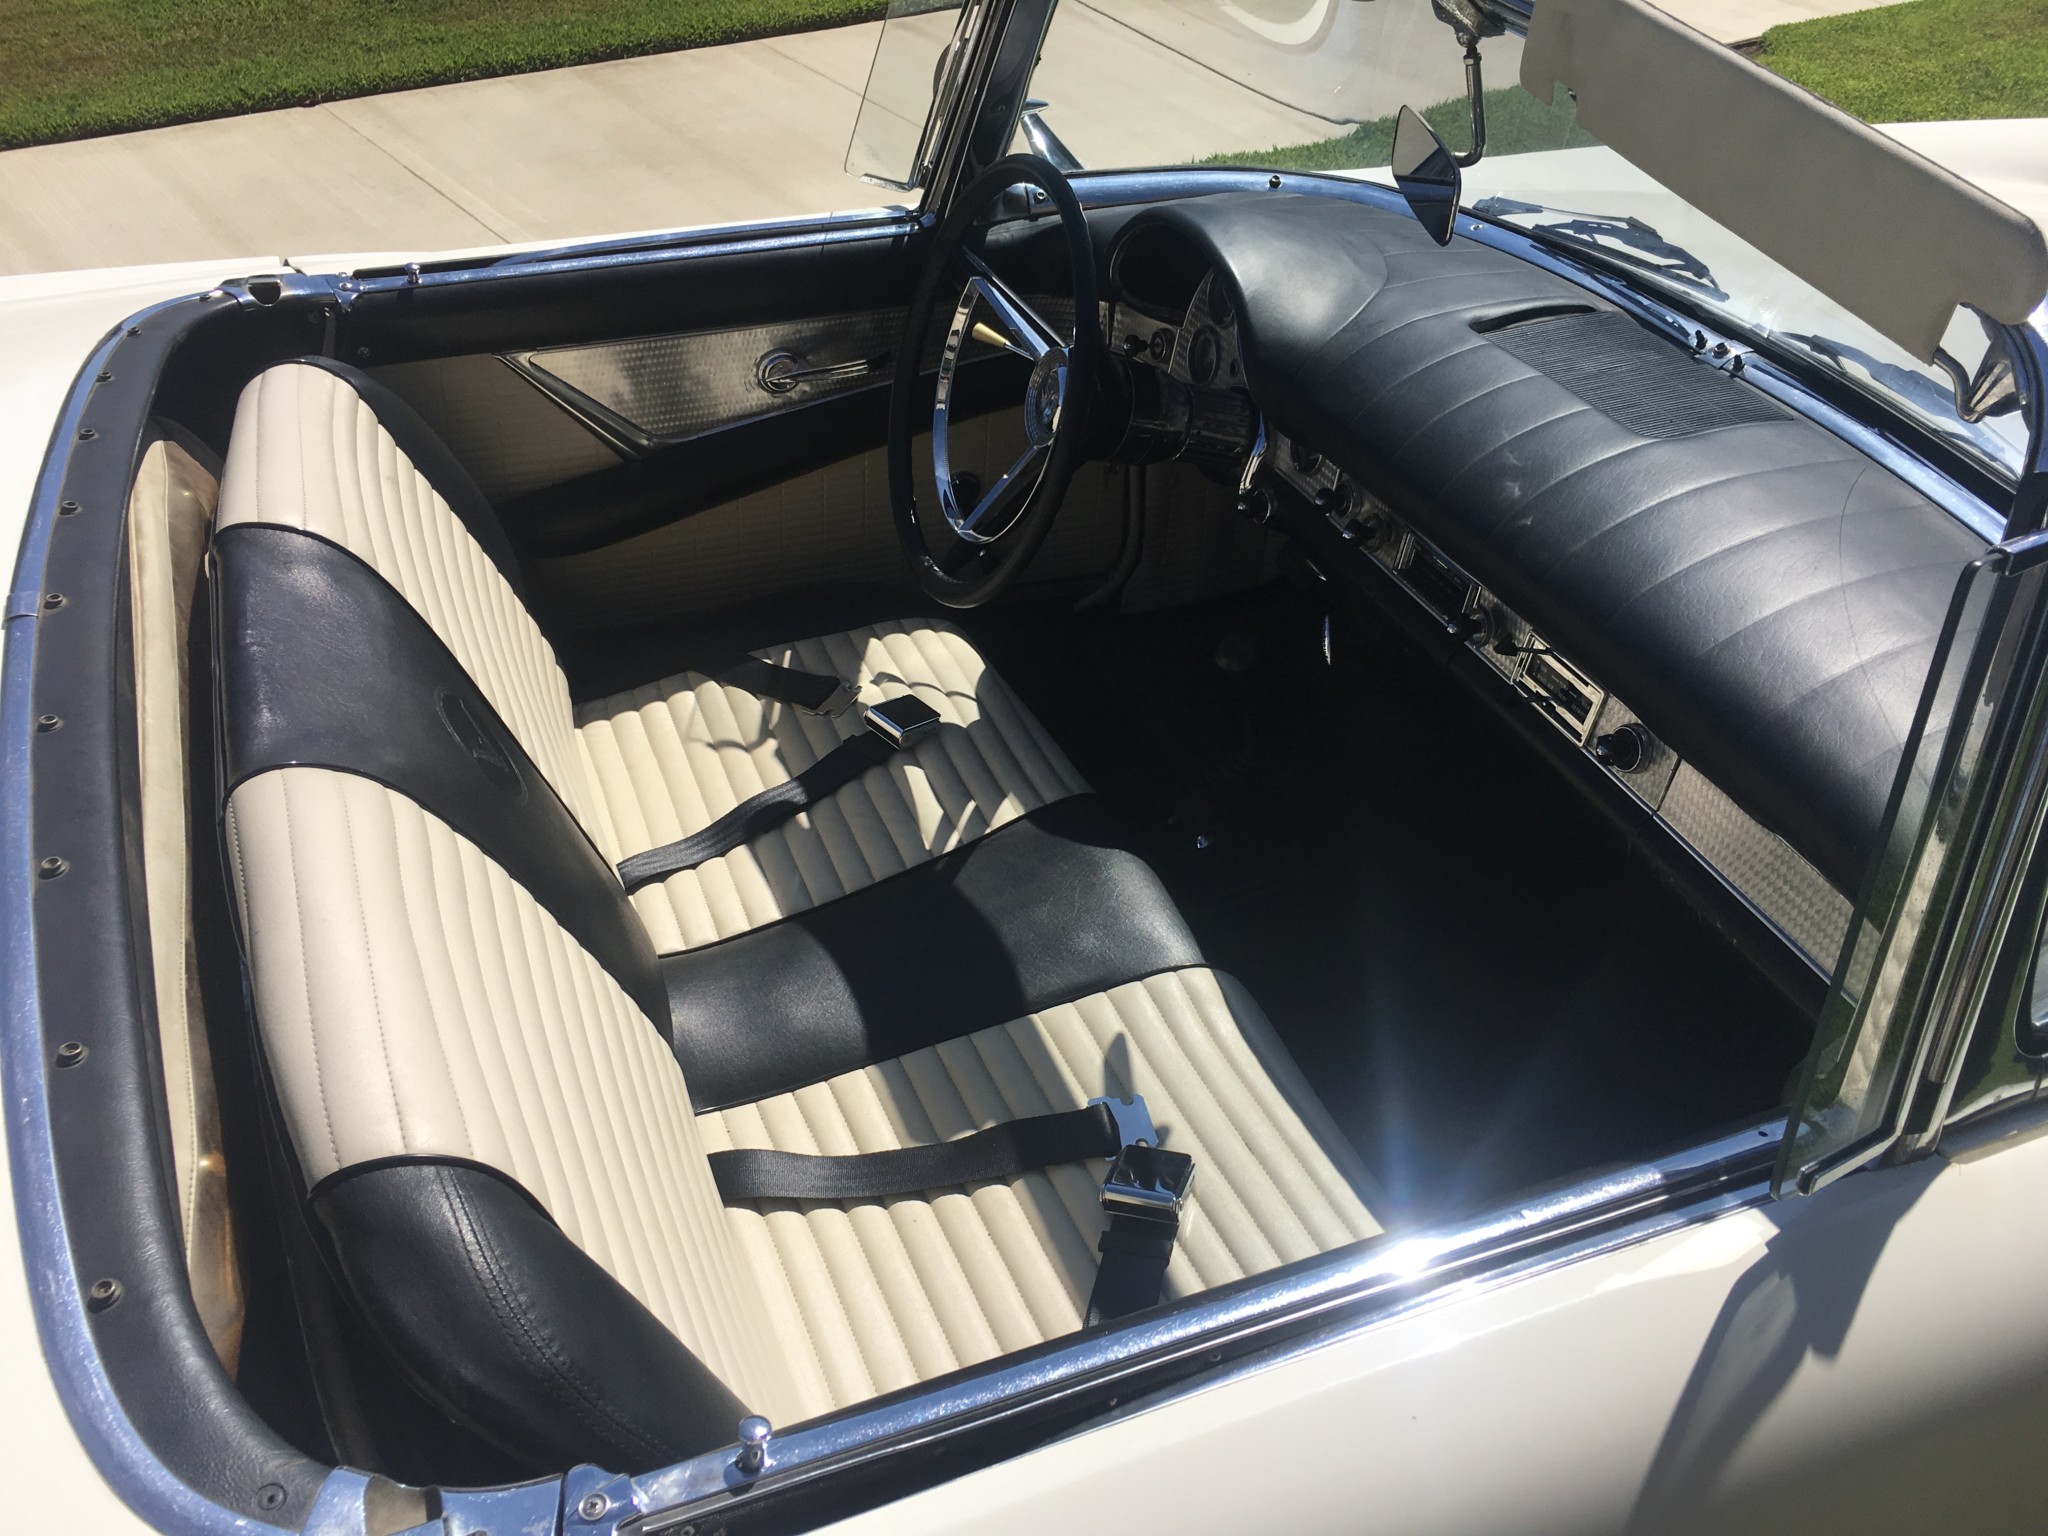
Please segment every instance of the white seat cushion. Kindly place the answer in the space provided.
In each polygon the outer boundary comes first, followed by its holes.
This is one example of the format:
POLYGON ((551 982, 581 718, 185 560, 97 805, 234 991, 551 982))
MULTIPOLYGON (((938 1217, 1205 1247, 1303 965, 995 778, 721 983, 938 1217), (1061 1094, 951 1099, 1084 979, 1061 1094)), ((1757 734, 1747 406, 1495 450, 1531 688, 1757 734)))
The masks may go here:
MULTIPOLYGON (((1059 749, 963 635, 948 625, 922 621, 879 625, 759 651, 768 660, 854 682, 863 704, 911 691, 935 708, 944 724, 920 744, 751 844, 637 892, 633 901, 660 953, 699 947, 816 906, 943 854, 1086 785, 1059 749)), ((586 776, 602 805, 598 841, 615 861, 698 831, 753 794, 793 777, 863 727, 857 708, 833 720, 810 715, 688 672, 577 707, 576 717, 586 776)))
MULTIPOLYGON (((1102 1093, 1143 1092, 1164 1144, 1196 1158, 1197 1178, 1165 1284, 1168 1297, 1179 1297, 1378 1234, 1374 1186, 1247 994, 1229 977, 1196 968, 1152 977, 770 1099, 700 1116, 700 1140, 707 1151, 746 1146, 816 1154, 870 1152, 956 1137, 1000 1121, 1079 1107, 1102 1093)), ((1102 1165, 1077 1163, 959 1191, 866 1202, 770 1203, 729 1208, 732 1231, 787 1355, 803 1412, 821 1413, 1078 1329, 1097 1268, 1102 1165)))

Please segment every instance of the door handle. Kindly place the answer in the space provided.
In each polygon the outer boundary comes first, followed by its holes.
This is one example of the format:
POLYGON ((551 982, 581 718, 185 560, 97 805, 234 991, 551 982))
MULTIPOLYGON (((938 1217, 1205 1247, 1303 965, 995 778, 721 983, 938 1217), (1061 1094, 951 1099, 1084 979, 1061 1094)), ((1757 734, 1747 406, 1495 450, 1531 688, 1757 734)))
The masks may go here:
POLYGON ((776 349, 765 354, 757 361, 755 379, 761 389, 775 395, 787 395, 803 384, 848 380, 880 372, 889 365, 890 353, 828 365, 808 366, 802 358, 786 350, 776 349))

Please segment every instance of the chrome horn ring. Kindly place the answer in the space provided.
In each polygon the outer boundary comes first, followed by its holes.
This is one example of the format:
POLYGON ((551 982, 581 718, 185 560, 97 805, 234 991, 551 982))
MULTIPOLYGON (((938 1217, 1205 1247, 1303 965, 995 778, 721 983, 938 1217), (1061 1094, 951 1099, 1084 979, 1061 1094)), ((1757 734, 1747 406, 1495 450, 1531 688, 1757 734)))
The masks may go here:
MULTIPOLYGON (((1063 175, 1038 157, 1018 154, 993 165, 964 190, 934 232, 926 272, 911 306, 891 393, 888 460, 892 506, 906 558, 924 591, 949 606, 972 607, 989 601, 1013 581, 1041 546, 1086 445, 1094 414, 1102 349, 1093 248, 1077 199, 1063 175), (984 239, 986 210, 1013 187, 1037 187, 1039 217, 1048 203, 1059 216, 1072 287, 1073 322, 1067 335, 996 273, 969 242, 984 239), (996 368, 999 352, 1030 365, 1022 387, 1025 447, 988 489, 966 494, 953 457, 949 431, 962 414, 962 369, 996 368), (923 390, 931 389, 931 488, 922 493, 913 445, 924 420, 923 390), (950 308, 935 380, 919 366, 947 304, 950 308)), ((988 409, 988 385, 1007 391, 999 371, 976 388, 979 406, 988 409)))
POLYGON ((992 544, 1011 528, 1043 478, 1067 402, 1073 342, 1036 313, 1023 298, 1010 292, 977 258, 963 249, 957 255, 974 270, 964 285, 951 322, 939 365, 933 414, 933 452, 937 499, 949 529, 959 538, 973 544, 992 544), (956 372, 963 348, 970 339, 1008 351, 1033 364, 1023 403, 1026 447, 1013 464, 968 509, 961 506, 949 448, 949 416, 956 372), (997 318, 1001 329, 975 317, 984 308, 997 318))

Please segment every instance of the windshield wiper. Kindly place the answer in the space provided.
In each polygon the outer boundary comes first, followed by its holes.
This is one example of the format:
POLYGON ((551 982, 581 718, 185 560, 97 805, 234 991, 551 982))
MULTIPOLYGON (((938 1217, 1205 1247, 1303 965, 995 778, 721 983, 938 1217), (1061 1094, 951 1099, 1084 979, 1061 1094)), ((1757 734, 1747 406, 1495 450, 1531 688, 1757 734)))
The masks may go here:
POLYGON ((1484 217, 1502 219, 1541 215, 1563 215, 1561 221, 1524 227, 1524 232, 1537 237, 1550 237, 1586 249, 1595 250, 1655 275, 1681 281, 1719 302, 1728 302, 1729 295, 1717 286, 1707 265, 1694 254, 1664 239, 1655 228, 1634 216, 1617 216, 1551 207, 1496 195, 1472 204, 1472 212, 1484 217))

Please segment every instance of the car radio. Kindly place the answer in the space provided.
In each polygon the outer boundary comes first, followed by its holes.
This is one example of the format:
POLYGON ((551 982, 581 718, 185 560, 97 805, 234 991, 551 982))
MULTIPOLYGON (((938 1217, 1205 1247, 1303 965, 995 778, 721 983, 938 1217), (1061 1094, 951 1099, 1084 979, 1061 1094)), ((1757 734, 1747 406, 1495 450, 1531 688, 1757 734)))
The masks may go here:
POLYGON ((1824 974, 1838 951, 1851 914, 1848 901, 1795 849, 1757 822, 1661 740, 1627 707, 1448 556, 1415 531, 1323 454, 1270 430, 1263 462, 1291 492, 1320 513, 1356 559, 1377 565, 1436 621, 1651 813, 1656 820, 1824 974))

